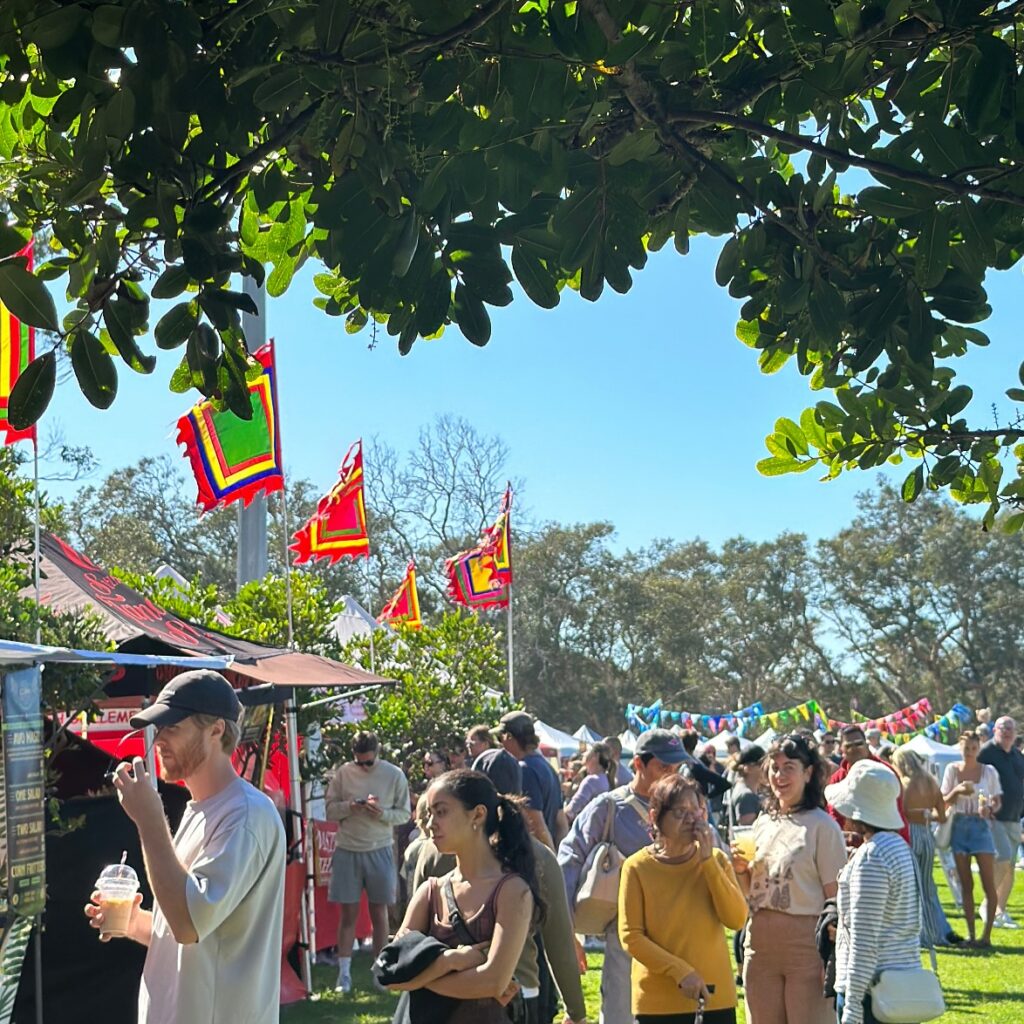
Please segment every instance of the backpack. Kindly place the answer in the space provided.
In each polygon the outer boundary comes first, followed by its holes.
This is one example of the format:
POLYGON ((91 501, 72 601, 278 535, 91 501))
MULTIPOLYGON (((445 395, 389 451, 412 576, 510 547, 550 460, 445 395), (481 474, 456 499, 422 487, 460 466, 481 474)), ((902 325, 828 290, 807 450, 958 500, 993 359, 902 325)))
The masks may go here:
MULTIPOLYGON (((591 851, 584 862, 580 885, 574 901, 574 932, 583 935, 602 935, 618 915, 618 893, 621 868, 626 858, 616 846, 614 840, 614 827, 616 810, 614 798, 607 796, 608 812, 601 840, 591 851)), ((643 819, 642 806, 635 797, 630 796, 626 803, 643 819)))

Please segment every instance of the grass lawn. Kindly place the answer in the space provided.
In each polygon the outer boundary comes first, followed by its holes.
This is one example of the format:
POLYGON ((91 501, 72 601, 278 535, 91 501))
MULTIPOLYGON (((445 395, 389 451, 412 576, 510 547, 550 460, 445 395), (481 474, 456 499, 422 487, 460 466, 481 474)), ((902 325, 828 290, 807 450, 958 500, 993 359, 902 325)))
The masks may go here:
MULTIPOLYGON (((992 934, 996 950, 988 954, 975 951, 938 950, 939 971, 949 1011, 940 1019, 945 1024, 1021 1024, 1024 1020, 1024 929, 1017 931, 996 929, 992 934)), ((316 1000, 282 1008, 282 1024, 385 1024, 391 1020, 395 999, 372 990, 369 978, 369 956, 363 953, 354 959, 355 992, 347 996, 334 995, 333 988, 336 972, 333 968, 315 967, 316 1000)), ((600 953, 587 955, 591 968, 584 977, 584 989, 591 1021, 596 1023, 599 1005, 600 953)), ((954 908, 940 871, 936 871, 936 880, 945 909, 955 930, 966 933, 961 914, 954 908)), ((1019 922, 1024 922, 1024 872, 1019 872, 1010 911, 1019 922)), ((979 882, 975 894, 981 896, 979 882)), ((741 1004, 739 1019, 744 1020, 741 1004)))

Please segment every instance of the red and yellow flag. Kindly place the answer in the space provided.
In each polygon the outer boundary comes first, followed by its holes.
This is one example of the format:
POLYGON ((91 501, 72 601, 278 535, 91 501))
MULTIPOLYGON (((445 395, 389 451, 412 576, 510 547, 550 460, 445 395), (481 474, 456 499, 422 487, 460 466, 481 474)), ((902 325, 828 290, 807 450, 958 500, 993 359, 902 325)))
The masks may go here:
POLYGON ((362 443, 360 439, 351 446, 344 458, 339 471, 339 480, 327 495, 321 499, 313 516, 295 535, 290 550, 296 552, 295 565, 313 559, 330 558, 333 563, 344 557, 369 557, 369 544, 365 511, 362 443))
POLYGON ((510 516, 512 501, 512 490, 510 484, 503 497, 500 512, 494 524, 484 531, 478 546, 462 552, 446 561, 445 568, 448 579, 448 594, 455 604, 476 609, 508 607, 512 580, 510 516))
MULTIPOLYGON (((5 445, 26 439, 35 441, 36 435, 35 424, 21 431, 13 429, 8 420, 8 406, 11 393, 19 377, 35 356, 35 329, 20 320, 0 302, 0 434, 5 445)), ((33 270, 33 258, 32 243, 30 242, 13 258, 24 258, 27 271, 33 270)))
POLYGON ((416 583, 415 563, 411 561, 407 565, 406 575, 392 599, 388 603, 377 618, 377 622, 394 626, 401 625, 418 631, 422 626, 416 583))

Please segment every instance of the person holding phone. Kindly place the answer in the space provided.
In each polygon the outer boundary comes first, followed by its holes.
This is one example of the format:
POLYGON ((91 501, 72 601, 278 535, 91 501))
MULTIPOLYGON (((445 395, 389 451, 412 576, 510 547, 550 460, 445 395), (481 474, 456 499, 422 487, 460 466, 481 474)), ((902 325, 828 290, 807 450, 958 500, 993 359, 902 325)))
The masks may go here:
POLYGON ((632 1009, 638 1024, 692 1024, 701 1008, 705 1024, 735 1024, 737 998, 725 928, 741 929, 747 917, 747 905, 728 855, 714 845, 704 794, 693 780, 676 773, 661 779, 651 788, 649 818, 655 842, 626 859, 620 878, 618 927, 621 944, 632 958, 632 1009))

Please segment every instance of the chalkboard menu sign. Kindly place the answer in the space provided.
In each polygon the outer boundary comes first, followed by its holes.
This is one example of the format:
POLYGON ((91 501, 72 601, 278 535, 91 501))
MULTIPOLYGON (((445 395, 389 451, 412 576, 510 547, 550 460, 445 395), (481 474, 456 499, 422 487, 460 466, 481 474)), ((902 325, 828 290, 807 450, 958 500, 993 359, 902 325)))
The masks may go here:
POLYGON ((41 703, 41 669, 37 666, 4 672, 2 680, 3 789, 6 813, 6 867, 8 912, 22 916, 34 916, 43 910, 45 898, 44 798, 45 794, 41 703))

